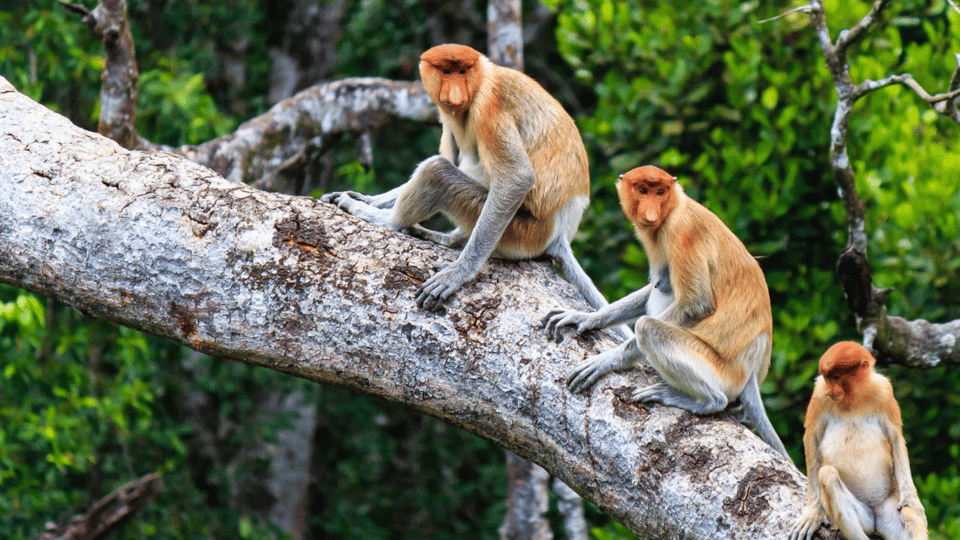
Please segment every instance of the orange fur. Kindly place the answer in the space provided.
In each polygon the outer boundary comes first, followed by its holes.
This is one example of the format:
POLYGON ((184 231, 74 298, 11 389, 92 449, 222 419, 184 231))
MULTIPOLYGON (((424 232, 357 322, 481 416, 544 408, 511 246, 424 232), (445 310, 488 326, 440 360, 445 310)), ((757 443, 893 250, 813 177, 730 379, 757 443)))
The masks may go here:
MULTIPOLYGON (((617 185, 622 206, 626 215, 635 226, 638 237, 644 245, 652 267, 669 266, 671 284, 676 296, 675 306, 694 306, 711 296, 715 311, 692 326, 683 325, 682 313, 672 322, 684 328, 715 352, 705 357, 715 362, 718 370, 731 387, 741 389, 752 372, 734 359, 759 334, 766 334, 772 342, 772 319, 768 289, 761 268, 742 243, 716 215, 684 194, 674 178, 659 168, 647 166, 634 169, 623 175, 617 185)), ((769 367, 769 352, 757 370, 758 383, 764 381, 769 367)))
POLYGON ((914 540, 927 538, 925 513, 911 478, 907 453, 902 433, 901 412, 888 379, 874 372, 875 359, 863 346, 851 341, 836 343, 826 351, 819 361, 819 373, 805 419, 804 446, 809 483, 807 509, 791 535, 791 539, 809 538, 819 525, 821 517, 825 515, 849 538, 877 534, 888 540, 914 540), (853 515, 858 504, 870 518, 866 526, 845 516, 853 515), (833 481, 824 483, 824 473, 833 481), (858 502, 849 502, 851 494, 858 502))
MULTIPOLYGON (((589 197, 589 173, 586 153, 577 126, 559 103, 534 80, 520 72, 494 64, 474 49, 463 45, 446 44, 432 48, 421 55, 420 72, 426 90, 439 108, 444 130, 441 154, 450 159, 456 147, 462 170, 464 161, 475 159, 478 167, 472 176, 481 184, 493 189, 496 182, 516 176, 519 161, 528 160, 535 174, 535 183, 525 197, 521 210, 505 231, 498 246, 499 254, 512 258, 529 258, 541 255, 556 232, 558 213, 576 197, 589 197)), ((457 216, 465 224, 475 224, 477 216, 457 216)))

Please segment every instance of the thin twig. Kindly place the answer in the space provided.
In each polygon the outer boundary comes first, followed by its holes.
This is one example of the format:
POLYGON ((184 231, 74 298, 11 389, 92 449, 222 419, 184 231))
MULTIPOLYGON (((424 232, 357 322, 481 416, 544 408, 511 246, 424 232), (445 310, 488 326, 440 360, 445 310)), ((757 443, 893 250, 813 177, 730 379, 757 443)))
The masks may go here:
POLYGON ((774 21, 798 12, 808 13, 815 9, 810 5, 805 5, 803 6, 799 6, 792 9, 777 16, 759 21, 758 20, 758 24, 763 24, 769 22, 774 21))

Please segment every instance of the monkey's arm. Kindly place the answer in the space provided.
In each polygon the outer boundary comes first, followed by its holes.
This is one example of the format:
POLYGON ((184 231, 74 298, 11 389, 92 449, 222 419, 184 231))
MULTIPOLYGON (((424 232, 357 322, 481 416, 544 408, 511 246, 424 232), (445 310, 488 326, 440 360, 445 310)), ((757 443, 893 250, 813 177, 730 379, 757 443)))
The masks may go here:
POLYGON ((535 173, 516 127, 511 121, 501 121, 494 148, 488 148, 481 141, 479 151, 481 160, 491 181, 490 189, 474 229, 458 259, 424 282, 418 293, 417 304, 428 310, 438 308, 446 298, 474 278, 483 264, 493 252, 503 233, 536 181, 535 173))
MULTIPOLYGON (((825 519, 822 503, 822 496, 819 484, 819 471, 822 465, 822 461, 819 448, 821 439, 825 430, 825 424, 819 417, 813 425, 808 426, 804 436, 804 446, 806 461, 808 485, 806 506, 803 513, 794 526, 789 536, 789 540, 810 540, 825 519)), ((816 407, 816 403, 812 401, 810 407, 816 407)))
POLYGON ((912 477, 909 464, 909 459, 905 443, 901 430, 888 419, 883 426, 885 434, 889 441, 891 448, 894 478, 897 486, 899 496, 898 505, 898 511, 906 506, 914 509, 926 520, 925 510, 918 496, 912 477))
POLYGON ((648 298, 655 285, 649 284, 642 288, 593 313, 589 313, 572 310, 554 309, 544 318, 542 324, 548 334, 558 343, 562 338, 562 329, 566 327, 572 327, 575 334, 579 335, 587 331, 605 328, 634 320, 645 314, 648 298))

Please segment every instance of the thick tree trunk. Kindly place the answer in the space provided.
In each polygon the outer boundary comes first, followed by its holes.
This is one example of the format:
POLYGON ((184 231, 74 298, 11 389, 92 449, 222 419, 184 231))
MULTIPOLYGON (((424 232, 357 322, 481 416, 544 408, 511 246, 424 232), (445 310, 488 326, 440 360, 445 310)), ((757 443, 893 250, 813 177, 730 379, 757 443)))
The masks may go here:
POLYGON ((564 386, 565 375, 581 360, 616 343, 604 332, 553 344, 539 328, 539 320, 551 307, 587 308, 578 293, 543 262, 492 262, 439 313, 421 311, 414 302, 415 288, 441 264, 455 260, 456 252, 370 225, 313 199, 268 193, 228 181, 208 169, 167 153, 126 151, 110 140, 80 129, 22 95, 0 77, 0 281, 42 294, 94 316, 173 339, 204 353, 234 359, 403 404, 487 438, 540 465, 644 538, 782 538, 803 505, 805 481, 794 466, 726 415, 701 419, 671 407, 644 408, 625 402, 633 389, 652 380, 648 368, 607 376, 587 394, 571 394, 564 386))

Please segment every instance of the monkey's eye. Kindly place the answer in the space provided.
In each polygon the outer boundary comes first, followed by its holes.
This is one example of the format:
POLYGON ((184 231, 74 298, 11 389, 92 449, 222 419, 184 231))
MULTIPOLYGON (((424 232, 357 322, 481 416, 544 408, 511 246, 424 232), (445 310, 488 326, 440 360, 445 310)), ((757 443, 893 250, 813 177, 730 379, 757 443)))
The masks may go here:
POLYGON ((657 196, 663 196, 665 192, 665 190, 661 189, 657 191, 657 196))
POLYGON ((645 195, 649 192, 648 191, 647 188, 643 187, 640 187, 638 190, 640 194, 645 195))
POLYGON ((448 69, 442 69, 441 72, 445 75, 450 75, 451 73, 452 72, 448 69))
POLYGON ((459 73, 462 75, 464 75, 466 73, 466 69, 461 69, 459 73))

